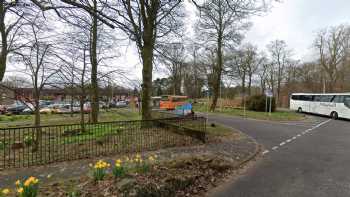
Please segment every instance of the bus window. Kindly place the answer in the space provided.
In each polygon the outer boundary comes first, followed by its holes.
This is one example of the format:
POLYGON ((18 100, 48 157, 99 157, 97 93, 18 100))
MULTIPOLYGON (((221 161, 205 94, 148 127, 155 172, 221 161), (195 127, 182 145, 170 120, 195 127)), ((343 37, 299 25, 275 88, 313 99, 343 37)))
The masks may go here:
POLYGON ((311 95, 305 95, 304 98, 305 101, 313 101, 313 96, 311 95))
POLYGON ((333 100, 332 102, 335 103, 343 103, 344 101, 344 96, 340 95, 336 95, 333 100))
POLYGON ((169 101, 169 96, 161 96, 161 101, 169 101))
POLYGON ((349 109, 350 107, 350 96, 346 96, 344 99, 344 103, 346 107, 347 106, 349 109))
POLYGON ((300 100, 299 97, 299 95, 292 95, 292 100, 300 100))
POLYGON ((321 96, 319 95, 315 95, 313 101, 319 102, 320 100, 321 102, 321 96))
POLYGON ((330 95, 322 95, 320 99, 321 102, 331 102, 331 100, 332 100, 334 96, 330 95))
POLYGON ((187 100, 187 98, 185 97, 173 97, 172 100, 174 102, 183 102, 187 100))

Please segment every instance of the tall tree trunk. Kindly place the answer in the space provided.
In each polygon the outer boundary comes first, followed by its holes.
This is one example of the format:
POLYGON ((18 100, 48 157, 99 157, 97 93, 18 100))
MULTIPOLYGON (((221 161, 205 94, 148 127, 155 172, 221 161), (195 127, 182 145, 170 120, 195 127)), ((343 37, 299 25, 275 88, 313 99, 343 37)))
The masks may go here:
POLYGON ((252 75, 250 72, 249 76, 248 87, 248 96, 251 96, 251 92, 252 80, 252 75))
POLYGON ((279 106, 280 106, 280 99, 281 85, 281 80, 279 77, 277 85, 277 94, 276 105, 279 106))
MULTIPOLYGON (((91 31, 90 40, 90 48, 91 70, 91 87, 92 91, 91 114, 91 121, 94 123, 98 122, 99 104, 99 91, 97 75, 98 66, 97 57, 97 24, 98 20, 96 16, 95 15, 91 15, 93 18, 91 31)), ((97 7, 97 1, 95 0, 93 1, 94 5, 94 10, 96 13, 97 7)))
POLYGON ((143 65, 142 74, 143 79, 142 90, 142 119, 144 120, 151 119, 151 113, 150 104, 149 106, 151 95, 152 85, 152 81, 153 61, 153 46, 147 46, 145 42, 145 46, 143 47, 142 54, 143 65))
POLYGON ((81 132, 85 132, 85 122, 84 107, 84 94, 82 93, 80 97, 80 118, 81 132))
POLYGON ((40 96, 40 94, 37 85, 35 85, 34 90, 34 126, 36 131, 35 132, 35 143, 33 148, 33 152, 40 151, 39 155, 43 151, 39 150, 42 146, 41 147, 42 141, 42 130, 40 126, 41 125, 40 108, 39 104, 40 96))
POLYGON ((86 93, 85 90, 85 81, 86 63, 86 50, 84 47, 83 56, 83 68, 81 78, 80 84, 81 86, 80 105, 80 118, 81 132, 85 132, 85 114, 84 110, 85 98, 86 93))
POLYGON ((215 111, 220 92, 220 85, 222 70, 223 65, 222 54, 222 36, 219 32, 218 40, 217 53, 217 65, 214 66, 214 70, 213 77, 214 75, 213 84, 213 99, 210 107, 210 111, 215 111))
POLYGON ((4 5, 2 1, 0 4, 0 26, 1 40, 2 40, 1 44, 0 61, 0 82, 2 81, 5 73, 6 67, 7 53, 8 55, 7 46, 7 39, 5 22, 5 16, 4 5))
POLYGON ((242 101, 242 105, 244 105, 246 93, 245 94, 246 90, 246 71, 243 71, 242 81, 241 84, 242 82, 241 93, 243 98, 242 101))

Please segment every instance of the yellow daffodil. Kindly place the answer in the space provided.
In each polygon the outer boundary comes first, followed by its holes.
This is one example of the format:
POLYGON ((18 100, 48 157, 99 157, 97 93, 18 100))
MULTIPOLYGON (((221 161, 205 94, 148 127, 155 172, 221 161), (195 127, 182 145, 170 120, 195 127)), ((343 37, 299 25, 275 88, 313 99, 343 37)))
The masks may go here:
POLYGON ((17 191, 19 194, 23 193, 24 189, 21 187, 22 188, 18 188, 17 191))
POLYGON ((140 154, 136 154, 136 158, 141 158, 140 154))
POLYGON ((116 163, 122 163, 122 162, 119 158, 118 160, 117 158, 116 163))
POLYGON ((155 160, 154 157, 151 156, 147 159, 149 159, 149 161, 153 162, 155 160))
POLYGON ((39 180, 35 178, 34 178, 32 182, 33 184, 37 184, 39 180))
POLYGON ((15 182, 16 186, 19 186, 21 182, 19 181, 21 180, 18 180, 15 182))
POLYGON ((101 160, 99 160, 94 166, 95 169, 99 169, 106 168, 110 167, 110 164, 101 160))
POLYGON ((3 189, 2 192, 3 195, 8 195, 10 192, 10 190, 8 189, 3 189))
POLYGON ((121 168, 121 164, 120 163, 116 163, 115 166, 119 168, 120 166, 121 168))
POLYGON ((31 181, 29 179, 24 182, 24 186, 28 187, 31 183, 31 181))

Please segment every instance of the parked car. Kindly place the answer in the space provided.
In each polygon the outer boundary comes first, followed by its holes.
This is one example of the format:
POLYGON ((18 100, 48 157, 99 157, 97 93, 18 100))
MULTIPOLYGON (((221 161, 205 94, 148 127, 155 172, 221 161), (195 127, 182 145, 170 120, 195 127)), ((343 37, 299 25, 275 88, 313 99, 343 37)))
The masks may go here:
POLYGON ((6 112, 6 106, 2 105, 0 105, 0 114, 5 114, 6 112))
POLYGON ((123 108, 128 106, 127 102, 125 101, 120 101, 116 102, 116 107, 119 108, 123 108))
POLYGON ((104 109, 108 108, 108 106, 105 102, 101 101, 99 103, 99 107, 100 109, 104 109))
POLYGON ((29 103, 26 103, 24 104, 26 108, 22 110, 24 111, 21 112, 21 114, 30 114, 34 113, 34 111, 35 109, 33 104, 29 103))
POLYGON ((14 114, 16 114, 17 115, 22 113, 24 109, 25 109, 28 107, 23 104, 18 104, 16 103, 11 105, 7 108, 7 113, 14 114))

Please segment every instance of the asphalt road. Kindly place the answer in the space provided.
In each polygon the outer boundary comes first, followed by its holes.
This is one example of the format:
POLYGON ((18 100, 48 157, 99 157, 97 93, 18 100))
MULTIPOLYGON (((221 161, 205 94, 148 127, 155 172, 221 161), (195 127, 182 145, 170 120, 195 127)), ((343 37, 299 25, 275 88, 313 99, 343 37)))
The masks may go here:
POLYGON ((312 116, 310 121, 304 122, 296 122, 274 123, 263 121, 248 120, 240 118, 213 116, 209 118, 213 121, 236 128, 255 138, 258 142, 264 145, 263 158, 236 181, 220 188, 213 196, 218 197, 328 197, 341 197, 350 196, 350 121, 330 120, 322 117, 312 116))

